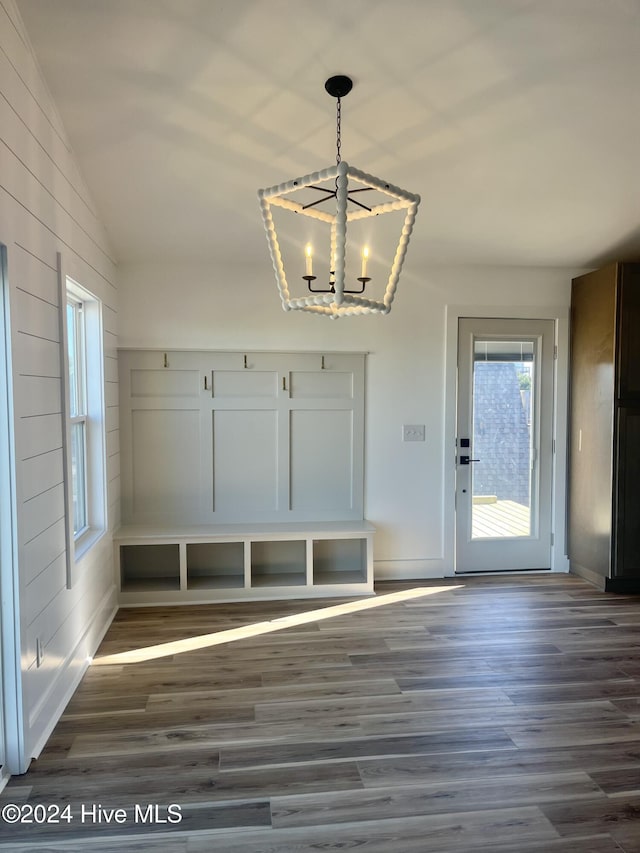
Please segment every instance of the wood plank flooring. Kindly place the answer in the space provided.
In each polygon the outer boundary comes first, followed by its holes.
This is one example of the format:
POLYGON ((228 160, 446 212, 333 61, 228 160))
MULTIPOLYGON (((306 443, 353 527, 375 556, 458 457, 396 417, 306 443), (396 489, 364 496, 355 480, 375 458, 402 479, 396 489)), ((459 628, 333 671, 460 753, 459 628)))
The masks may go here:
POLYGON ((377 585, 378 599, 364 599, 366 609, 294 625, 275 622, 265 634, 216 645, 215 632, 335 607, 336 599, 121 610, 45 750, 26 775, 13 778, 0 796, 0 808, 14 802, 36 818, 69 805, 70 822, 0 825, 0 850, 79 853, 306 853, 355 849, 368 853, 640 853, 640 598, 602 593, 570 576, 521 575, 377 585), (119 654, 198 637, 191 651, 177 653, 168 645, 136 663, 125 663, 119 654))

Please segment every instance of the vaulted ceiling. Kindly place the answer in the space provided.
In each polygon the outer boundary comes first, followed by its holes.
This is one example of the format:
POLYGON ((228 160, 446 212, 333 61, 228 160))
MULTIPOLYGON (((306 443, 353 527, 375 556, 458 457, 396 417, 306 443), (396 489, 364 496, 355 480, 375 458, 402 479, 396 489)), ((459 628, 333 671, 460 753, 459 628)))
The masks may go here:
POLYGON ((118 258, 123 262, 188 258, 207 261, 268 262, 255 191, 335 163, 335 102, 324 91, 324 79, 339 72, 352 76, 355 86, 343 103, 342 155, 349 163, 423 196, 410 252, 411 263, 592 266, 617 257, 640 257, 640 1, 624 0, 17 0, 38 58, 118 258))

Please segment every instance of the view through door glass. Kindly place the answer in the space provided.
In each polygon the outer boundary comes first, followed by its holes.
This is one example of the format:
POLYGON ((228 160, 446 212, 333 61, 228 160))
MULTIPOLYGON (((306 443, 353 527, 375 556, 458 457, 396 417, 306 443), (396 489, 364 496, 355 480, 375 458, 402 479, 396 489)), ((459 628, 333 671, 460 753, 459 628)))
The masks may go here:
POLYGON ((532 535, 532 487, 533 453, 532 428, 535 398, 530 391, 535 385, 534 345, 532 341, 501 341, 476 339, 474 343, 473 366, 473 421, 472 440, 473 454, 480 462, 472 465, 472 538, 510 538, 532 535))

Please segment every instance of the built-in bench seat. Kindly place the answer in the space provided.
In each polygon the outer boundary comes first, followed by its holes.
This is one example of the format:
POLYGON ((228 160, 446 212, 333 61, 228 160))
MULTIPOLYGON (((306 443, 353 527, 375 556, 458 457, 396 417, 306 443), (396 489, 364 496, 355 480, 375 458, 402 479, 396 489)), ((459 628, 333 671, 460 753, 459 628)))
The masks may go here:
POLYGON ((339 522, 202 525, 190 526, 125 525, 114 534, 115 562, 120 590, 120 603, 124 606, 181 603, 200 603, 296 597, 339 596, 373 593, 373 563, 372 544, 375 528, 367 521, 339 522))

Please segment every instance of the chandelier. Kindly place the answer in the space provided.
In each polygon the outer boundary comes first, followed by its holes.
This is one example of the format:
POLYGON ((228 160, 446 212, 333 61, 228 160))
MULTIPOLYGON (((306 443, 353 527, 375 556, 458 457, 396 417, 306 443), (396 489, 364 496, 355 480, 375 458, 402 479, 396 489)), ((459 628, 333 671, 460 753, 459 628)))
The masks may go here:
POLYGON ((300 310, 336 318, 350 315, 390 313, 414 223, 420 197, 353 167, 341 159, 341 99, 350 92, 353 84, 349 77, 340 75, 329 78, 325 84, 326 92, 337 99, 336 114, 336 165, 259 191, 258 196, 277 284, 284 310, 300 310), (295 244, 292 264, 300 266, 295 275, 306 284, 307 296, 291 297, 281 247, 274 222, 272 206, 322 224, 322 232, 328 227, 326 255, 316 255, 311 241, 295 244), (348 226, 385 214, 397 214, 406 211, 392 261, 377 256, 368 243, 360 242, 355 246, 348 243, 348 226), (371 268, 375 261, 377 277, 386 282, 382 298, 367 298, 366 287, 375 283, 371 268), (314 276, 314 263, 318 267, 320 258, 326 275, 314 276))

